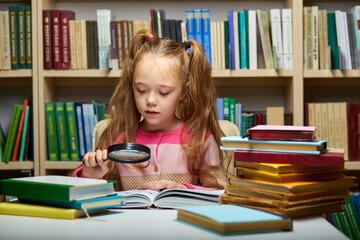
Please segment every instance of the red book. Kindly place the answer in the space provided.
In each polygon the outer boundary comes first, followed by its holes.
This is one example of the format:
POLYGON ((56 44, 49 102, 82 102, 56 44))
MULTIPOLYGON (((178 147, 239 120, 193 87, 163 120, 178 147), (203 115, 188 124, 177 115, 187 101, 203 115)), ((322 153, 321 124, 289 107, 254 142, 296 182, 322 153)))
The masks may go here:
POLYGON ((152 32, 153 36, 157 37, 156 36, 156 30, 155 15, 155 11, 154 9, 150 9, 150 13, 151 25, 152 32))
POLYGON ((252 140, 270 140, 305 141, 315 141, 315 135, 316 127, 308 126, 293 126, 285 125, 287 126, 281 125, 258 125, 247 130, 248 138, 252 140))
POLYGON ((334 167, 344 167, 344 153, 329 149, 327 152, 319 155, 307 154, 296 153, 276 152, 259 151, 239 150, 234 150, 234 162, 253 162, 266 163, 289 164, 309 166, 334 167))
POLYGON ((349 161, 358 161, 360 160, 359 143, 358 141, 360 136, 359 131, 359 118, 358 114, 360 114, 360 103, 352 102, 348 102, 347 105, 347 127, 348 133, 347 131, 348 137, 348 151, 349 161))
POLYGON ((60 20, 61 14, 61 10, 56 10, 56 9, 51 11, 51 29, 52 35, 51 33, 52 51, 52 65, 53 69, 61 69, 61 47, 62 49, 61 42, 61 33, 60 28, 61 30, 60 20))
POLYGON ((51 10, 43 10, 43 43, 44 65, 44 69, 52 69, 52 52, 51 35, 52 37, 51 28, 51 10))
POLYGON ((61 47, 62 45, 61 52, 61 68, 64 69, 70 69, 71 59, 71 55, 70 51, 71 51, 70 47, 70 43, 69 20, 75 20, 75 14, 73 11, 67 10, 61 10, 60 19, 60 27, 61 25, 60 33, 61 47))
POLYGON ((25 99, 23 104, 21 113, 16 137, 15 141, 14 148, 11 161, 17 161, 18 159, 20 146, 22 135, 24 124, 26 108, 29 103, 29 99, 25 99))

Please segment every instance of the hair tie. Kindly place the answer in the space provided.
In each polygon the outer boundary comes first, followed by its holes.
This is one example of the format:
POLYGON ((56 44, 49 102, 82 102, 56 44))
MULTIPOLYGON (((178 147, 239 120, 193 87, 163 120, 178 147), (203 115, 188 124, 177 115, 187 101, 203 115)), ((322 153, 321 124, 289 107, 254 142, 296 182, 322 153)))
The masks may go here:
POLYGON ((150 41, 150 42, 156 39, 155 38, 155 37, 148 37, 148 41, 150 41))
POLYGON ((181 44, 184 49, 187 50, 192 46, 186 42, 188 41, 185 41, 181 44))

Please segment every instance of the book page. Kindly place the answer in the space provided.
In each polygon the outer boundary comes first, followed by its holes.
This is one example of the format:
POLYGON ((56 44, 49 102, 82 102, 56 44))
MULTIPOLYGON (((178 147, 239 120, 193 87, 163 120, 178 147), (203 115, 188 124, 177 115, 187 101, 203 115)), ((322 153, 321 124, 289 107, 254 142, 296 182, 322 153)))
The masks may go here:
POLYGON ((15 180, 33 182, 40 183, 59 184, 63 185, 80 186, 84 185, 103 184, 108 182, 105 180, 98 179, 84 178, 79 178, 64 176, 52 176, 48 175, 50 176, 41 176, 29 177, 17 178, 13 178, 10 180, 15 180))
POLYGON ((120 196, 124 196, 126 199, 126 206, 150 206, 152 205, 155 198, 159 193, 158 191, 149 189, 145 190, 133 189, 135 190, 121 191, 115 192, 120 196))

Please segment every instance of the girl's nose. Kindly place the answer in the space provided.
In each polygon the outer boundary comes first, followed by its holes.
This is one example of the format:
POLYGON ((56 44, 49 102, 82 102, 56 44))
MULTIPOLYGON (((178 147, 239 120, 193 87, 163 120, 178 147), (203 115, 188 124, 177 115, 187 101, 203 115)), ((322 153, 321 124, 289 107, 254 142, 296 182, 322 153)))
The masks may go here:
POLYGON ((149 93, 149 94, 146 100, 146 103, 149 107, 149 105, 152 106, 150 105, 154 106, 157 105, 158 102, 156 97, 154 93, 149 93))

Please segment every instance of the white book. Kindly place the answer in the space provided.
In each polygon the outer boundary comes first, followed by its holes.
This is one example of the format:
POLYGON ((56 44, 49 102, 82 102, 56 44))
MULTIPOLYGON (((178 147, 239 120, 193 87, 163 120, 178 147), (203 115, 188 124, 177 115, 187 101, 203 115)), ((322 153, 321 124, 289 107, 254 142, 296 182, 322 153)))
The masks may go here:
POLYGON ((98 35, 99 59, 99 69, 109 69, 109 47, 111 43, 110 33, 110 29, 111 11, 106 9, 98 9, 97 12, 98 35))
POLYGON ((329 70, 330 70, 330 64, 331 66, 330 59, 329 48, 330 48, 328 40, 328 31, 327 14, 327 10, 323 10, 322 12, 323 18, 323 28, 324 34, 323 39, 324 63, 324 69, 329 70))
POLYGON ((82 38, 81 29, 81 21, 75 21, 75 36, 76 46, 75 50, 76 58, 76 69, 81 69, 82 67, 82 52, 81 54, 82 49, 81 44, 82 43, 81 36, 82 38))
POLYGON ((81 25, 81 54, 82 62, 81 60, 82 66, 81 64, 81 69, 87 69, 88 62, 87 61, 87 45, 86 28, 86 21, 84 20, 82 20, 80 21, 81 25))
POLYGON ((338 45, 340 49, 340 68, 344 70, 350 70, 351 68, 351 59, 350 54, 348 54, 350 51, 347 46, 348 45, 350 44, 346 43, 347 39, 345 35, 348 35, 347 26, 347 22, 346 13, 342 11, 336 9, 335 14, 336 23, 337 35, 338 45))
POLYGON ((265 65, 265 68, 269 68, 269 64, 268 62, 269 56, 267 51, 266 50, 266 46, 265 33, 262 18, 261 14, 261 10, 256 10, 257 15, 257 19, 259 31, 260 39, 261 40, 262 52, 265 65))
POLYGON ((225 35, 224 31, 225 31, 224 23, 225 25, 224 21, 221 21, 220 24, 220 34, 221 44, 220 48, 221 56, 221 65, 220 69, 225 69, 225 35))
POLYGON ((284 67, 283 49, 282 38, 281 18, 280 9, 271 9, 270 12, 271 35, 272 37, 272 46, 275 51, 274 52, 274 60, 276 57, 276 63, 277 69, 283 69, 284 67))
POLYGON ((10 50, 10 39, 9 20, 9 12, 7 11, 3 11, 0 16, 0 21, 1 41, 1 58, 2 66, 0 66, 0 69, 5 70, 11 70, 10 50))
POLYGON ((234 30, 234 43, 235 61, 235 69, 240 69, 240 56, 239 37, 239 33, 238 16, 238 12, 236 11, 233 12, 234 30))
POLYGON ((283 41, 283 45, 284 65, 284 69, 292 69, 293 67, 293 61, 292 32, 292 10, 288 8, 284 8, 286 9, 282 9, 282 27, 283 35, 282 33, 283 41))
POLYGON ((254 10, 249 10, 248 13, 248 25, 249 45, 249 69, 256 69, 258 68, 257 59, 257 28, 256 15, 256 11, 254 10))
POLYGON ((356 39, 356 45, 359 50, 360 50, 360 5, 359 5, 352 7, 351 12, 353 13, 354 19, 354 24, 356 39))
POLYGON ((343 24, 344 37, 345 45, 346 68, 347 70, 351 70, 352 68, 351 56, 350 47, 349 30, 348 28, 347 13, 345 12, 341 12, 343 20, 342 24, 343 24))
MULTIPOLYGON (((182 42, 187 41, 188 37, 187 39, 186 24, 186 23, 187 22, 183 21, 181 23, 181 30, 182 42)), ((148 24, 150 28, 149 32, 150 31, 151 33, 151 24, 149 21, 148 24)))
POLYGON ((211 55, 212 69, 216 69, 216 65, 215 61, 216 57, 215 38, 216 33, 215 30, 216 30, 215 27, 215 22, 211 21, 210 24, 210 28, 211 44, 211 55))
POLYGON ((76 40, 76 21, 74 20, 70 20, 69 23, 70 40, 70 44, 71 62, 71 69, 77 69, 77 65, 76 45, 77 41, 76 40))
POLYGON ((312 65, 312 69, 314 70, 318 70, 319 68, 319 31, 318 22, 319 24, 318 17, 318 6, 312 6, 312 46, 313 52, 312 56, 313 58, 312 65))
POLYGON ((217 68, 220 69, 221 69, 222 64, 221 49, 222 48, 221 45, 222 45, 221 40, 221 22, 219 21, 217 22, 216 23, 216 28, 217 32, 216 36, 217 42, 216 48, 217 46, 217 56, 216 56, 218 60, 217 63, 217 68))

